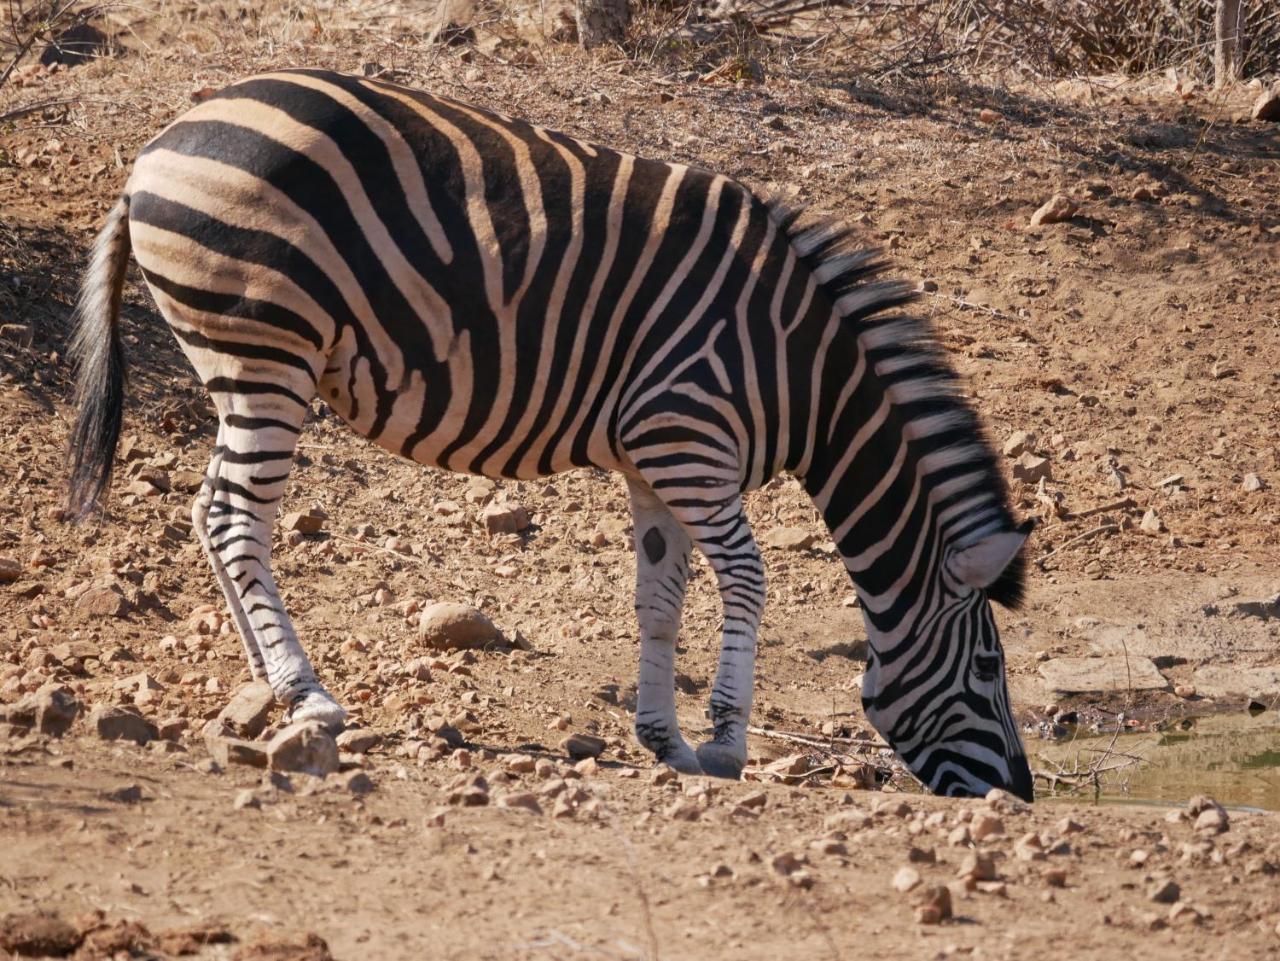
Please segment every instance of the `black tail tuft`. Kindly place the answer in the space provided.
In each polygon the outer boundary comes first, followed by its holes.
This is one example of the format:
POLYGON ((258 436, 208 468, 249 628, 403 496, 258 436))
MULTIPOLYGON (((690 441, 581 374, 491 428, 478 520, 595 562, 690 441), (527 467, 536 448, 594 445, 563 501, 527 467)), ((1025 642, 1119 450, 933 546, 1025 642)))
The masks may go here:
POLYGON ((125 378, 125 367, 118 329, 118 319, 130 246, 127 196, 112 210, 95 243, 76 309, 77 324, 70 351, 78 367, 76 395, 77 418, 70 436, 69 453, 71 461, 68 507, 71 517, 79 521, 94 509, 110 483, 114 457, 122 425, 125 378))

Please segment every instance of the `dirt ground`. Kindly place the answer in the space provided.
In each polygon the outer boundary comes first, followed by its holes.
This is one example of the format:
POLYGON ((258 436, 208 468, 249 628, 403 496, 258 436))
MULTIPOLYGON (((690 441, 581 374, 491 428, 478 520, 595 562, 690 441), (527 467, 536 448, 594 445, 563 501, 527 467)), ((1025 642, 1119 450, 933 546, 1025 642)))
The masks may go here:
MULTIPOLYGON (((0 555, 15 563, 0 590, 0 701, 13 703, 56 680, 87 709, 132 704, 166 735, 146 746, 100 739, 83 717, 59 738, 8 727, 0 742, 0 951, 15 950, 43 910, 47 952, 94 957, 308 958, 586 958, 1109 957, 1140 944, 1169 958, 1280 958, 1280 828, 1274 770, 1223 826, 1216 808, 1089 804, 1087 793, 1020 804, 926 798, 874 747, 856 701, 866 639, 843 566, 798 483, 780 479, 748 499, 758 537, 788 526, 815 535, 803 550, 766 549, 769 581, 749 779, 739 785, 655 775, 630 733, 636 652, 629 519, 621 480, 592 472, 488 487, 396 460, 359 439, 317 404, 283 511, 323 512, 321 532, 280 538, 276 579, 322 678, 377 742, 342 754, 342 775, 275 777, 239 763, 214 764, 200 731, 248 678, 240 647, 189 523, 189 504, 212 445, 213 414, 134 271, 125 294, 130 406, 113 495, 102 519, 76 529, 61 520, 70 389, 66 350, 71 302, 89 241, 125 181, 132 156, 201 91, 274 66, 316 65, 375 72, 639 153, 717 168, 759 188, 787 184, 818 209, 851 221, 923 288, 922 301, 999 447, 1021 430, 1032 456, 1006 458, 1018 513, 1037 516, 1027 607, 999 613, 1015 702, 1031 750, 1076 717, 1082 730, 1151 729, 1190 715, 1275 708, 1280 685, 1280 589, 1280 125, 1233 121, 1257 92, 1203 93, 1161 78, 992 87, 958 80, 910 90, 809 79, 768 63, 762 82, 701 79, 717 65, 584 54, 567 45, 432 46, 394 4, 342 17, 326 6, 263 12, 208 3, 117 14, 120 55, 73 69, 23 71, 0 91, 0 114, 33 102, 66 101, 0 127, 0 555), (477 605, 517 644, 492 651, 437 654, 418 641, 417 611, 439 599, 477 605), (1151 690, 1054 691, 1045 665, 1087 655, 1149 660, 1159 677, 1151 690), (533 518, 524 533, 489 535, 477 515, 494 498, 519 502, 533 518), (1030 214, 1056 192, 1079 204, 1071 220, 1030 230, 1030 214), (559 746, 574 731, 605 739, 599 761, 575 764, 559 746), (920 924, 920 893, 945 884, 954 917, 920 924)), ((685 732, 699 733, 717 649, 718 601, 708 568, 697 565, 686 609, 679 701, 685 732)))

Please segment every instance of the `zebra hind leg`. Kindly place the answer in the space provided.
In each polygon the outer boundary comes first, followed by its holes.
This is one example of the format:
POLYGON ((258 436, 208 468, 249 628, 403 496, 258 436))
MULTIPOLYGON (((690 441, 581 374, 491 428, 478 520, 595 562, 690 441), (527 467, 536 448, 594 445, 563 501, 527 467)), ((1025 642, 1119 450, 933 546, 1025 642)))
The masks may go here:
POLYGON ((638 741, 662 762, 685 774, 702 773, 696 757, 680 732, 676 712, 674 682, 675 656, 691 550, 689 538, 663 502, 640 480, 628 478, 637 557, 637 574, 635 604, 640 628, 640 655, 635 728, 638 741))
POLYGON ((200 490, 192 505, 193 528, 208 558, 237 626, 248 660, 251 674, 254 680, 266 680, 266 671, 262 655, 257 647, 253 632, 235 587, 210 539, 209 515, 225 449, 223 431, 220 427, 210 463, 200 490))
POLYGON ((281 600, 270 569, 273 525, 291 465, 307 404, 287 389, 277 393, 227 393, 215 395, 220 415, 219 443, 207 481, 208 503, 203 512, 202 540, 207 540, 211 562, 232 607, 256 675, 255 653, 277 701, 288 706, 290 719, 315 721, 334 731, 341 729, 346 713, 319 682, 281 600))

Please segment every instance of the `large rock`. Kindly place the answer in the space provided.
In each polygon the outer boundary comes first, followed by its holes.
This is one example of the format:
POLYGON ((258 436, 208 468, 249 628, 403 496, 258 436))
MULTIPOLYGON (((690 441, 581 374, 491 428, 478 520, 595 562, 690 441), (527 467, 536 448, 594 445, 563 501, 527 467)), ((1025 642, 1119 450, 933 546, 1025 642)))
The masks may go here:
POLYGON ((1061 693, 1110 692, 1133 690, 1162 690, 1168 688, 1168 682, 1149 658, 1136 656, 1108 656, 1104 657, 1064 657, 1052 659, 1041 664, 1038 669, 1050 688, 1061 693))
POLYGON ((491 503, 480 512, 480 519, 489 533, 517 533, 527 528, 531 522, 526 510, 521 505, 510 503, 491 503))
POLYGON ((0 721, 21 728, 33 728, 46 735, 60 737, 68 730, 81 710, 81 704, 68 689, 58 683, 50 683, 10 705, 0 705, 0 721))
POLYGON ((467 605, 448 602, 439 602, 429 606, 420 614, 419 627, 421 640, 430 647, 438 649, 460 649, 481 648, 506 642, 501 632, 483 612, 467 605))
POLYGON ((99 705, 88 716, 89 726, 104 740, 129 740, 141 745, 158 738, 158 732, 154 725, 146 719, 135 708, 109 705, 99 705))
POLYGON ((1280 122, 1280 83, 1268 91, 1264 91, 1255 101, 1251 110, 1251 116, 1257 121, 1280 122))
POLYGON ((1269 699, 1280 695, 1280 666, 1258 667, 1223 665, 1205 665, 1196 669, 1193 675, 1194 686, 1200 695, 1210 697, 1223 697, 1233 695, 1245 695, 1256 698, 1269 699))
POLYGON ((339 751, 334 739, 318 725, 312 722, 301 721, 284 728, 272 738, 267 750, 269 768, 274 771, 298 772, 320 777, 336 772, 339 767, 339 751))
POLYGON ((106 587, 92 587, 80 594, 76 601, 76 611, 90 618, 111 617, 124 617, 129 611, 129 604, 122 592, 116 585, 106 587))
POLYGON ((576 760, 599 757, 606 747, 605 739, 596 736, 583 733, 574 733, 564 739, 560 746, 563 751, 576 760))
POLYGON ((1061 194, 1056 194, 1034 212, 1030 219, 1031 228, 1070 220, 1076 212, 1077 206, 1068 196, 1061 194))
POLYGON ((229 730, 233 734, 241 738, 254 739, 266 728, 270 713, 275 704, 274 696, 268 682, 257 680, 245 685, 235 692, 231 700, 219 713, 218 718, 229 730))
POLYGON ((80 946, 83 938, 76 928, 52 912, 39 912, 28 914, 10 914, 0 919, 0 949, 6 956, 23 957, 61 957, 70 954, 80 946))

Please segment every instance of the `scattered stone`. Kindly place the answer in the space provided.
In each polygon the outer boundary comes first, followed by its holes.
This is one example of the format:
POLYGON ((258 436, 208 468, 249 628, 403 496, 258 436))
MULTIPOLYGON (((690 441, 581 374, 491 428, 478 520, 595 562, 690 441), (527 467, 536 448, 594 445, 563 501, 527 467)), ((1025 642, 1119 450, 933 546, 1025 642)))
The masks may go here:
POLYGON ((757 809, 762 810, 767 806, 768 800, 768 795, 763 791, 753 791, 738 799, 737 804, 747 809, 757 809))
POLYGON ((261 809, 261 800, 256 790, 252 789, 244 789, 238 792, 233 802, 233 808, 236 810, 242 810, 247 808, 256 809, 261 809))
POLYGON ((268 745, 259 742, 222 736, 213 732, 206 732, 205 743, 212 759, 223 768, 236 764, 261 769, 269 767, 268 745))
POLYGON ((1169 684, 1150 658, 1138 656, 1104 656, 1100 657, 1063 657, 1040 663, 1038 671, 1052 690, 1063 693, 1121 692, 1131 690, 1165 690, 1169 684))
POLYGON ((1037 484, 1042 480, 1051 480, 1051 466, 1048 459, 1037 455, 1029 451, 1024 451, 1015 461, 1012 468, 1012 475, 1015 480, 1031 485, 1037 484))
POLYGON ((134 783, 103 792, 102 796, 105 800, 116 803, 129 804, 140 803, 143 799, 143 792, 141 786, 134 783))
POLYGON ((1216 804, 1203 810, 1195 817, 1194 828, 1197 833, 1204 834, 1220 834, 1229 830, 1229 819, 1225 810, 1216 804))
POLYGON ((530 520, 528 513, 521 505, 509 503, 491 503, 482 509, 480 513, 480 520, 490 534, 512 534, 521 532, 529 526, 530 520))
POLYGON ((1190 684, 1179 684, 1174 687, 1174 694, 1180 698, 1187 699, 1195 697, 1197 692, 1195 686, 1190 684))
POLYGON ((817 535, 805 529, 793 527, 781 527, 772 529, 766 533, 763 539, 764 546, 774 549, 796 551, 809 550, 819 539, 817 535))
POLYGON ((892 881, 892 888, 899 893, 909 892, 921 883, 921 877, 918 870, 907 865, 898 870, 892 881))
POLYGON ((311 535, 319 533, 323 530, 325 518, 322 513, 313 510, 308 512, 292 512, 285 515, 281 523, 284 531, 293 531, 306 535, 311 535))
POLYGON ((686 821, 695 821, 700 818, 702 809, 697 802, 687 798, 680 798, 675 801, 664 810, 664 815, 671 820, 686 821))
POLYGON ((497 800, 500 808, 523 810, 539 815, 543 813, 536 796, 531 792, 514 792, 503 795, 497 800))
POLYGON ((1280 667, 1251 667, 1239 665, 1206 665, 1195 669, 1193 681, 1198 692, 1203 696, 1216 698, 1234 695, 1245 695, 1264 705, 1280 695, 1280 667))
POLYGON ((1154 902, 1164 904, 1172 904, 1178 901, 1180 897, 1180 886, 1172 880, 1166 880, 1155 884, 1148 890, 1147 897, 1154 902))
POLYGON ((450 602, 437 602, 427 607, 421 614, 419 620, 420 639, 430 647, 441 650, 476 649, 506 643, 503 634, 484 613, 468 605, 450 602))
POLYGON ((1252 105, 1250 115, 1254 120, 1264 122, 1280 122, 1280 85, 1275 85, 1270 90, 1262 92, 1252 105))
POLYGON ((267 749, 270 770, 305 773, 320 777, 336 772, 339 767, 338 749, 334 739, 318 725, 303 721, 285 727, 273 737, 267 749))
POLYGON ((275 701, 270 685, 266 681, 257 680, 242 686, 218 715, 218 719, 224 723, 232 734, 242 738, 251 739, 260 735, 265 728, 275 701))
POLYGON ((907 856, 908 861, 912 863, 933 864, 937 862, 936 852, 932 849, 923 849, 914 845, 908 847, 907 856))
POLYGON ((490 798, 488 782, 480 775, 463 776, 450 786, 446 798, 448 804, 456 806, 484 806, 489 804, 490 798))
POLYGON ((336 782, 338 787, 356 796, 362 796, 370 793, 374 790, 375 786, 368 774, 359 770, 353 770, 337 775, 336 782))
POLYGON ((1150 508, 1144 514, 1140 522, 1139 527, 1144 533, 1153 534, 1161 533, 1165 529, 1163 522, 1154 508, 1150 508))
POLYGON ((90 617, 123 617, 129 612, 130 606, 120 589, 116 585, 108 587, 92 587, 80 594, 76 601, 76 611, 90 617))
POLYGON ((1266 489, 1266 484, 1257 473, 1245 473, 1242 484, 1242 490, 1247 493, 1255 493, 1260 492, 1266 489))
POLYGON ((1003 118, 1002 114, 990 108, 982 108, 977 115, 980 122, 990 124, 994 124, 1000 122, 1003 118))
POLYGON ((1004 834, 1004 825, 1000 818, 990 814, 982 814, 973 818, 970 827, 970 835, 974 841, 979 842, 989 837, 1004 834))
POLYGON ((1077 211, 1077 204, 1067 196, 1062 194, 1055 194, 1032 214, 1029 225, 1033 228, 1048 224, 1063 222, 1071 219, 1077 211))
POLYGON ((560 749, 576 760, 599 757, 606 747, 605 739, 593 735, 582 733, 574 733, 563 740, 560 745, 560 749))
POLYGON ((39 733, 54 737, 61 737, 70 727, 83 708, 68 688, 55 682, 51 682, 13 704, 0 706, 0 723, 6 723, 19 728, 35 729, 39 733))
POLYGON ((0 950, 14 956, 33 957, 62 957, 70 954, 79 947, 83 939, 81 934, 71 925, 63 920, 54 912, 41 912, 26 914, 9 914, 0 919, 0 950))
POLYGON ((785 877, 797 872, 807 863, 807 859, 792 852, 783 852, 773 857, 770 862, 772 869, 777 873, 785 877))
POLYGON ((381 744, 383 736, 373 731, 362 728, 351 728, 340 733, 335 740, 340 751, 352 754, 364 754, 381 744))
POLYGON ((1044 871, 1041 876, 1046 886, 1056 888, 1063 888, 1066 886, 1067 874, 1066 870, 1061 868, 1049 868, 1044 871))
POLYGON ((19 579, 22 573, 22 565, 15 559, 7 557, 0 557, 0 583, 11 583, 19 579))
POLYGON ((963 879, 971 879, 977 881, 988 881, 995 880, 997 876, 994 861, 990 855, 972 850, 967 852, 962 862, 957 876, 963 879))
POLYGON ((87 721, 90 727, 104 740, 129 740, 141 746, 158 737, 158 732, 154 725, 148 721, 134 708, 121 706, 99 705, 89 715, 87 721))
POLYGON ((916 905, 915 916, 917 923, 930 925, 940 923, 952 917, 952 902, 950 890, 946 886, 934 885, 922 889, 916 899, 916 905))
POLYGON ((1003 452, 1006 457, 1016 458, 1027 452, 1033 452, 1037 437, 1034 433, 1019 430, 1011 434, 1003 446, 1003 452))

